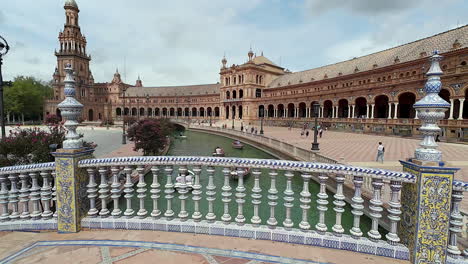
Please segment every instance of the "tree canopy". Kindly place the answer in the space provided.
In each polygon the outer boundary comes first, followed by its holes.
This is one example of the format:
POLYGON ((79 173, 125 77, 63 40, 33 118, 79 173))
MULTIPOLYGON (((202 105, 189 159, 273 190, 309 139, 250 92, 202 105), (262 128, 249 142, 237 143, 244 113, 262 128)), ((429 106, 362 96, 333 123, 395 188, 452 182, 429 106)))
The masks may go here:
POLYGON ((23 115, 27 119, 37 119, 43 112, 44 101, 51 96, 53 92, 51 87, 43 82, 33 77, 18 76, 14 80, 12 87, 4 87, 4 91, 5 113, 13 113, 23 115))

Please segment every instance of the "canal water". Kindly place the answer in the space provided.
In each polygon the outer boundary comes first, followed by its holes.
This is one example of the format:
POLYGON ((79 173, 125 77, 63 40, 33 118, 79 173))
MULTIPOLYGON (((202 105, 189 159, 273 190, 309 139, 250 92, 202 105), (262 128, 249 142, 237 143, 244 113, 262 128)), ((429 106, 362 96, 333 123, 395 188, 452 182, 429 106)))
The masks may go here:
MULTIPOLYGON (((231 147, 232 139, 224 137, 200 132, 190 131, 185 131, 186 139, 174 139, 167 155, 172 156, 210 156, 215 148, 219 146, 224 149, 226 157, 256 158, 265 159, 275 159, 275 157, 265 152, 246 144, 242 150, 235 149, 231 147)), ((260 183, 262 197, 259 212, 263 224, 265 225, 270 213, 270 208, 268 204, 268 190, 270 187, 270 178, 268 174, 269 169, 261 169, 262 173, 260 177, 260 183)), ((300 207, 299 195, 303 187, 303 183, 300 173, 295 173, 292 182, 292 187, 295 199, 291 214, 294 225, 297 229, 302 217, 302 211, 300 207)), ((286 185, 286 178, 283 171, 278 171, 277 182, 276 187, 278 191, 278 196, 277 205, 275 209, 275 216, 278 222, 278 226, 281 226, 285 218, 285 209, 283 195, 286 185)), ((214 183, 216 187, 216 199, 214 202, 214 209, 217 219, 220 220, 223 213, 222 192, 221 188, 224 183, 224 177, 222 173, 222 168, 218 167, 215 174, 214 183)), ((246 219, 246 223, 250 223, 250 220, 253 215, 252 192, 254 181, 253 174, 244 179, 244 184, 246 189, 245 194, 246 194, 243 213, 246 219)), ((309 187, 312 196, 308 216, 312 229, 318 221, 318 213, 316 200, 319 189, 319 184, 312 180, 309 187)), ((200 203, 200 210, 204 216, 208 211, 208 204, 206 198, 206 187, 208 183, 208 178, 204 167, 201 176, 201 182, 203 194, 200 203)), ((329 198, 328 210, 325 215, 326 219, 325 221, 330 232, 335 222, 335 213, 333 209, 333 193, 328 192, 329 198)), ((237 214, 237 205, 235 199, 235 191, 238 181, 230 179, 232 191, 231 201, 229 205, 229 211, 233 221, 237 214)), ((342 224, 347 234, 352 225, 353 221, 353 217, 351 213, 351 206, 347 204, 342 219, 342 224)), ((150 173, 145 177, 148 189, 145 206, 150 213, 152 209, 152 202, 149 191, 152 178, 150 173)), ((371 220, 365 216, 361 216, 361 228, 365 235, 370 230, 371 220)), ((180 202, 176 191, 172 206, 176 217, 180 209, 180 202)), ((160 172, 159 181, 161 185, 161 195, 164 196, 164 185, 166 181, 166 176, 163 172, 163 168, 160 168, 160 172)), ((193 212, 193 202, 191 193, 189 191, 186 204, 187 210, 191 216, 193 212)), ((161 197, 158 203, 159 208, 163 213, 166 209, 166 200, 161 197)), ((134 209, 138 206, 135 192, 133 201, 134 209)), ((125 206, 125 201, 123 198, 120 205, 125 206)), ((174 166, 174 181, 177 168, 174 166)))

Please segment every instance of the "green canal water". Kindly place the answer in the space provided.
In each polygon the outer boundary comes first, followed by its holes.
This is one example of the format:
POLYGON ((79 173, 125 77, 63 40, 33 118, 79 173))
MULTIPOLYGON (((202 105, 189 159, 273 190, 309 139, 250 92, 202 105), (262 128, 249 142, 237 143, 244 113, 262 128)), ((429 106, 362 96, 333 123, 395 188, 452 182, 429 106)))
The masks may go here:
MULTIPOLYGON (((224 137, 210 134, 192 131, 185 131, 186 139, 174 139, 167 155, 172 156, 210 156, 214 149, 218 146, 224 149, 227 157, 255 158, 266 159, 275 159, 275 157, 267 153, 249 145, 245 145, 242 150, 234 149, 231 147, 232 140, 224 137)), ((262 190, 262 197, 259 212, 263 224, 265 225, 270 213, 270 208, 268 205, 268 190, 270 187, 270 180, 267 169, 262 169, 262 174, 260 178, 260 186, 262 190)), ((291 213, 294 227, 298 228, 298 225, 302 218, 302 211, 300 207, 299 195, 303 187, 303 182, 299 173, 295 173, 292 182, 292 188, 294 192, 294 206, 291 213)), ((283 171, 278 171, 277 182, 276 186, 278 191, 278 196, 277 205, 275 209, 275 216, 278 222, 278 226, 282 226, 282 223, 285 218, 285 209, 283 195, 286 185, 286 178, 283 171)), ((216 199, 214 202, 214 209, 217 219, 221 221, 221 217, 223 213, 222 192, 221 188, 224 183, 224 178, 221 167, 217 166, 214 181, 216 187, 216 199)), ((246 223, 250 223, 250 220, 253 215, 253 207, 251 195, 254 182, 254 178, 252 174, 243 180, 246 188, 246 194, 243 213, 246 219, 246 223)), ((309 186, 312 197, 311 207, 308 214, 309 222, 313 230, 318 220, 317 199, 317 195, 319 191, 319 184, 312 180, 309 186)), ((208 203, 206 199, 206 187, 208 183, 208 178, 204 167, 201 176, 201 182, 203 194, 200 203, 200 210, 204 216, 208 211, 208 203)), ((335 213, 333 209, 333 193, 328 192, 329 198, 328 210, 325 215, 329 232, 335 221, 335 213)), ((167 205, 166 199, 163 198, 164 194, 164 185, 166 182, 166 176, 161 168, 159 177, 158 178, 161 185, 161 197, 158 202, 159 209, 164 213, 167 205)), ((351 211, 351 206, 347 203, 342 219, 342 224, 347 233, 352 228, 353 218, 351 211)), ((229 211, 233 221, 237 214, 237 205, 235 201, 235 189, 237 185, 237 180, 230 180, 232 191, 231 201, 229 205, 229 211)), ((147 196, 145 200, 145 206, 149 213, 152 211, 152 200, 149 192, 152 179, 150 172, 145 178, 147 185, 147 196)), ((365 235, 370 230, 371 224, 371 220, 365 216, 361 216, 361 228, 365 235)), ((180 209, 180 203, 177 192, 174 192, 174 197, 172 205, 176 217, 180 209)), ((189 197, 186 201, 186 208, 190 216, 193 212, 193 202, 191 193, 189 192, 189 197)), ((139 203, 135 192, 132 204, 136 212, 139 203)), ((121 199, 121 208, 125 208, 125 199, 121 199)), ((177 167, 174 167, 174 182, 177 167)), ((384 232, 381 228, 380 233, 384 232)))

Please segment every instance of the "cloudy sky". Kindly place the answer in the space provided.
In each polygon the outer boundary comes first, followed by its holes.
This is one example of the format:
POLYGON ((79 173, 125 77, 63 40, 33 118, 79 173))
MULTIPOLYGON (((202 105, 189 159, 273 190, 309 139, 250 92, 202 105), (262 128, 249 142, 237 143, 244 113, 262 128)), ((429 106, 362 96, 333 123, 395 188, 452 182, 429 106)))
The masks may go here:
MULTIPOLYGON (((218 79, 220 61, 225 52, 229 64, 240 64, 246 61, 250 44, 258 55, 262 52, 274 62, 293 71, 300 71, 348 59, 405 43, 467 24, 468 1, 464 0, 250 0, 170 0, 76 0, 80 9, 80 26, 88 41, 87 51, 92 55, 91 68, 97 83, 110 81, 117 66, 122 74, 126 60, 126 81, 133 84, 139 73, 145 86, 215 83, 218 79)), ((56 59, 52 52, 59 46, 57 38, 65 20, 62 0, 15 0, 2 2, 0 12, 0 34, 8 40, 12 48, 10 52, 4 59, 4 79, 8 80, 18 75, 30 75, 49 81, 56 65, 56 59)))

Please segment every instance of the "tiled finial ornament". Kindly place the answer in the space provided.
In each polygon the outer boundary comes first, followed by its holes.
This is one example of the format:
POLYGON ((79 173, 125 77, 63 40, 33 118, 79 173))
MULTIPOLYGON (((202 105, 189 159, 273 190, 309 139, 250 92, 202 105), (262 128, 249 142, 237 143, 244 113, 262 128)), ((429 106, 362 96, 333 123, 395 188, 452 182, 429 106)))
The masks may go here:
POLYGON ((67 64, 65 68, 66 75, 64 82, 65 84, 64 93, 66 97, 58 106, 61 112, 62 117, 66 118, 64 125, 67 130, 67 132, 63 146, 64 149, 77 149, 82 148, 83 144, 81 137, 77 134, 76 129, 78 125, 78 120, 81 116, 83 105, 75 99, 75 83, 73 75, 73 70, 70 64, 67 64))
POLYGON ((422 121, 422 125, 420 130, 424 137, 420 144, 420 148, 416 149, 415 154, 415 159, 422 161, 428 161, 437 162, 442 160, 442 155, 441 151, 437 150, 437 144, 435 141, 435 136, 440 133, 440 129, 437 124, 437 122, 445 117, 445 112, 450 108, 450 104, 443 99, 438 95, 441 89, 442 85, 440 77, 443 73, 440 67, 439 63, 442 59, 442 56, 438 54, 437 49, 430 58, 431 66, 429 70, 426 74, 428 78, 424 88, 425 96, 420 100, 414 104, 414 108, 416 109, 418 116, 422 121))

